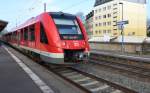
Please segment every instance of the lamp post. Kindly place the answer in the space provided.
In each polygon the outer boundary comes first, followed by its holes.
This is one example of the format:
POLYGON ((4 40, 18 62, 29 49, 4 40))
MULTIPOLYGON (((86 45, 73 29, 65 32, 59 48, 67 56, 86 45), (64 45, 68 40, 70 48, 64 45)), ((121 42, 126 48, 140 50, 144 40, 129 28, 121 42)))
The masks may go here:
MULTIPOLYGON (((122 23, 122 27, 121 32, 122 37, 121 50, 123 54, 124 51, 124 28, 122 23)), ((123 18, 124 13, 123 9, 124 11, 123 7, 123 3, 121 2, 118 4, 122 5, 122 21, 124 21, 124 16, 123 18)))

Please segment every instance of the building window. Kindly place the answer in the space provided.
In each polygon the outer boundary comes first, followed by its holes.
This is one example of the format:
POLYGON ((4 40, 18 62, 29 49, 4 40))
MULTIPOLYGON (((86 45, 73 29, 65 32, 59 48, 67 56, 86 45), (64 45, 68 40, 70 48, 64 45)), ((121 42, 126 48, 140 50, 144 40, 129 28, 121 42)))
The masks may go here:
POLYGON ((112 17, 115 18, 117 18, 117 16, 112 17))
POLYGON ((48 40, 46 35, 45 30, 42 23, 40 25, 40 42, 46 44, 48 44, 48 40))
POLYGON ((111 24, 111 22, 107 22, 107 25, 110 26, 111 24))
POLYGON ((95 33, 97 34, 98 32, 96 29, 95 33))
POLYGON ((101 34, 101 30, 99 30, 99 34, 101 34))
POLYGON ((113 8, 113 10, 117 10, 117 8, 113 8))
POLYGON ((99 19, 101 19, 101 16, 99 16, 99 19))
POLYGON ((135 32, 132 32, 132 35, 135 35, 135 32))
POLYGON ((117 14, 117 12, 113 12, 113 14, 117 14))
POLYGON ((99 26, 101 26, 101 23, 99 23, 99 26))
POLYGON ((113 5, 113 6, 117 6, 117 3, 116 3, 114 4, 113 5))
POLYGON ((111 14, 107 14, 108 19, 110 16, 111 18, 111 14))
POLYGON ((106 18, 106 15, 103 15, 103 18, 106 18))
POLYGON ((99 9, 99 12, 101 12, 101 9, 99 9))
POLYGON ((117 20, 112 22, 116 23, 114 24, 117 24, 117 20))
POLYGON ((106 22, 103 22, 103 26, 106 26, 106 22))
POLYGON ((107 33, 111 33, 111 30, 108 30, 107 33))
POLYGON ((103 11, 106 11, 106 7, 105 8, 104 6, 103 11))
POLYGON ((106 30, 103 30, 104 35, 106 32, 106 30))
POLYGON ((110 10, 111 8, 111 6, 107 6, 107 9, 110 10))
POLYGON ((95 10, 95 13, 97 13, 97 10, 95 10))
POLYGON ((97 27, 98 25, 96 22, 95 26, 97 27))
POLYGON ((97 18, 99 17, 95 17, 95 20, 99 19, 97 18))

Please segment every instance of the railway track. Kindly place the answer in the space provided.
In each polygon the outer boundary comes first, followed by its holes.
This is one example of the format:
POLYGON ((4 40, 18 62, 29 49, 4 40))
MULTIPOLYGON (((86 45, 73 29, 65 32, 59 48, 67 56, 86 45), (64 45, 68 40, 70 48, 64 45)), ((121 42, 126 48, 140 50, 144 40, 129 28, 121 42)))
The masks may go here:
POLYGON ((111 54, 107 53, 95 52, 93 53, 92 51, 90 58, 91 59, 99 61, 103 61, 112 62, 119 63, 124 65, 128 65, 141 68, 145 69, 149 69, 150 71, 150 60, 147 58, 138 57, 123 55, 114 54, 110 53, 111 54))
POLYGON ((66 80, 73 84, 77 87, 83 90, 87 93, 138 93, 134 91, 129 89, 113 83, 97 77, 93 75, 86 72, 81 71, 77 69, 74 67, 61 67, 51 68, 47 66, 48 68, 49 69, 54 73, 66 80))
POLYGON ((110 68, 118 70, 121 72, 125 72, 129 74, 135 75, 141 78, 145 78, 143 79, 150 81, 150 69, 145 68, 134 65, 131 65, 127 63, 122 62, 124 63, 118 62, 116 62, 120 60, 112 61, 107 61, 102 59, 101 61, 100 57, 96 56, 98 57, 95 57, 89 60, 92 62, 89 62, 97 65, 103 66, 107 68, 110 68))

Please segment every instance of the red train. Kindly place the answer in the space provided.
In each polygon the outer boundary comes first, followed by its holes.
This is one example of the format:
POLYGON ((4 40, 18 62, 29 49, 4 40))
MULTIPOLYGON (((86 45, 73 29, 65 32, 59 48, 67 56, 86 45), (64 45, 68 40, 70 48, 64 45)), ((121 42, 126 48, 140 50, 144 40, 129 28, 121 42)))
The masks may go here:
POLYGON ((30 19, 26 22, 13 30, 13 32, 11 32, 3 36, 3 40, 5 40, 7 42, 23 51, 24 51, 37 58, 49 63, 60 64, 66 64, 82 62, 83 60, 88 58, 89 54, 89 48, 88 39, 85 28, 84 27, 80 19, 74 15, 61 12, 45 12, 38 16, 30 19))

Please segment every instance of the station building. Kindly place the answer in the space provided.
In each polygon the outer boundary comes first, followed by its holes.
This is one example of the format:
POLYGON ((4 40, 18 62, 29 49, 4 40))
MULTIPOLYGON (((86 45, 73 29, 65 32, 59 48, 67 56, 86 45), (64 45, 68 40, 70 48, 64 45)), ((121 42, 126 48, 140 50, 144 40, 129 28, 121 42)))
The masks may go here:
POLYGON ((8 22, 1 20, 0 21, 0 37, 1 39, 2 32, 6 26, 7 26, 8 22))
MULTIPOLYGON (((96 0, 93 10, 94 11, 93 20, 93 37, 101 37, 108 36, 111 38, 115 38, 121 36, 121 31, 118 27, 117 22, 122 21, 123 18, 124 22, 126 20, 128 20, 129 24, 126 24, 124 27, 124 36, 129 36, 140 37, 145 38, 146 36, 146 22, 147 18, 146 7, 146 0, 96 0)), ((87 21, 91 20, 87 15, 87 21)))
POLYGON ((1 20, 0 21, 0 32, 7 26, 8 22, 1 20))

